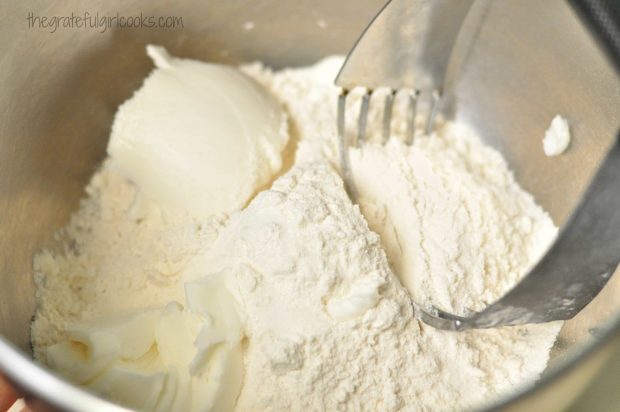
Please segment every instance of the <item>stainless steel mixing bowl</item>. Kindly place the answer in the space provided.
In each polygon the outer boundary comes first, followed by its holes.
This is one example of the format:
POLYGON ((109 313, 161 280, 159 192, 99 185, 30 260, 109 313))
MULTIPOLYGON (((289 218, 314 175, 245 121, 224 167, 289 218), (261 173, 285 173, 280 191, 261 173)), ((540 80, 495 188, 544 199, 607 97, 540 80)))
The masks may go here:
MULTIPOLYGON (((83 195, 84 186, 103 157, 112 119, 118 105, 132 94, 152 67, 143 50, 146 43, 160 43, 179 56, 230 63, 259 59, 274 67, 305 65, 331 53, 345 54, 367 22, 381 6, 382 0, 347 1, 313 0, 290 2, 271 0, 245 0, 177 1, 174 5, 161 1, 99 1, 88 3, 74 0, 61 3, 38 1, 0 2, 0 169, 0 369, 27 390, 67 410, 107 410, 113 406, 64 383, 29 361, 29 326, 35 305, 31 265, 32 255, 47 243, 54 231, 63 226, 83 195), (28 27, 28 16, 69 16, 86 12, 103 15, 131 15, 182 16, 183 29, 114 29, 60 28, 51 34, 49 29, 28 27)), ((523 186, 548 210, 558 225, 563 225, 619 128, 620 86, 614 71, 566 3, 560 0, 480 0, 476 5, 480 27, 456 56, 454 86, 456 98, 448 114, 470 124, 489 143, 503 152, 523 186), (559 112, 570 120, 573 137, 570 150, 562 157, 546 158, 540 141, 552 117, 559 112)), ((620 275, 616 274, 600 295, 574 319, 566 323, 554 349, 550 366, 539 382, 526 384, 515 394, 509 394, 501 403, 485 407, 513 410, 555 410, 569 403, 602 362, 620 331, 620 275)))

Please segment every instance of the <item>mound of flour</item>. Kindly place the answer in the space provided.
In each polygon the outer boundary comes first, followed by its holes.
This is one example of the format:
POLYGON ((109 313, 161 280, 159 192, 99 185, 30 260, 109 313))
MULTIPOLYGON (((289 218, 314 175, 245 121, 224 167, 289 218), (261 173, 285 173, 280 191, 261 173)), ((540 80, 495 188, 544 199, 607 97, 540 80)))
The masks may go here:
POLYGON ((34 258, 37 305, 36 316, 32 326, 31 339, 36 360, 46 361, 45 348, 63 339, 67 325, 79 320, 95 318, 157 306, 184 298, 183 287, 179 280, 188 263, 206 247, 216 239, 222 221, 214 218, 199 220, 185 213, 164 210, 143 200, 136 186, 121 175, 108 162, 104 162, 101 170, 94 175, 86 189, 88 197, 81 202, 79 210, 73 215, 69 224, 57 236, 65 242, 60 251, 45 250, 34 258))
MULTIPOLYGON (((500 155, 480 142, 472 133, 457 125, 444 125, 430 136, 418 136, 411 147, 400 143, 405 121, 397 112, 393 140, 385 146, 371 144, 350 152, 360 197, 358 206, 350 203, 336 169, 335 106, 337 91, 331 83, 342 59, 331 57, 313 67, 272 72, 255 63, 241 68, 271 91, 287 108, 298 145, 292 167, 267 190, 258 194, 245 209, 222 220, 203 220, 139 205, 138 189, 105 165, 89 185, 88 196, 66 230, 67 250, 41 253, 35 260, 39 306, 32 333, 35 355, 45 363, 45 348, 63 339, 65 327, 73 321, 165 304, 172 300, 183 301, 183 284, 213 273, 227 274, 230 291, 242 312, 246 341, 244 345, 245 373, 236 411, 377 410, 452 410, 470 408, 538 376, 545 367, 561 322, 455 333, 433 329, 414 318, 409 299, 461 313, 481 308, 501 295, 523 276, 554 238, 557 230, 550 219, 517 184, 500 155)), ((381 125, 370 122, 370 135, 378 133, 381 125)), ((351 111, 360 103, 352 100, 351 111)))

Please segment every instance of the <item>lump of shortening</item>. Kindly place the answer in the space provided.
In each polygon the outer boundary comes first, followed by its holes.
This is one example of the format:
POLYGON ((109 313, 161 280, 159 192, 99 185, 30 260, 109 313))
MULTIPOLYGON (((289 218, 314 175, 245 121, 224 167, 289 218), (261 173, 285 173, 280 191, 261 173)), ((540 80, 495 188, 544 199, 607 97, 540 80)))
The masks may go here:
POLYGON ((550 125, 545 134, 543 141, 543 148, 545 155, 550 157, 559 155, 565 152, 569 145, 571 138, 568 121, 560 115, 556 115, 552 120, 550 125))
POLYGON ((108 149, 113 165, 140 188, 144 195, 162 205, 186 209, 197 215, 227 214, 244 206, 258 188, 269 182, 282 165, 281 153, 288 140, 287 118, 278 101, 254 80, 232 67, 170 57, 164 48, 148 45, 147 51, 154 61, 157 68, 146 78, 142 87, 128 100, 120 106, 113 124, 108 149))

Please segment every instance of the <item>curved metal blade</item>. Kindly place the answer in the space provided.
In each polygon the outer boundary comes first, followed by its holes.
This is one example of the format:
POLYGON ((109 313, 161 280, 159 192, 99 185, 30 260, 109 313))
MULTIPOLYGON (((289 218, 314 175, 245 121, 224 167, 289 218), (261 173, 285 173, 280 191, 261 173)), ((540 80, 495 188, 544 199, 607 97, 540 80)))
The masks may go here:
POLYGON ((372 89, 380 87, 419 89, 440 89, 443 83, 451 52, 464 19, 474 0, 390 0, 368 26, 348 55, 347 59, 336 79, 336 85, 347 89, 362 86, 372 89))
POLYGON ((472 316, 460 317, 435 309, 428 312, 416 307, 417 313, 424 322, 440 329, 460 330, 563 320, 572 318, 596 296, 606 284, 620 262, 620 184, 618 180, 620 173, 620 134, 617 139, 585 193, 580 204, 550 250, 522 281, 498 301, 472 316))

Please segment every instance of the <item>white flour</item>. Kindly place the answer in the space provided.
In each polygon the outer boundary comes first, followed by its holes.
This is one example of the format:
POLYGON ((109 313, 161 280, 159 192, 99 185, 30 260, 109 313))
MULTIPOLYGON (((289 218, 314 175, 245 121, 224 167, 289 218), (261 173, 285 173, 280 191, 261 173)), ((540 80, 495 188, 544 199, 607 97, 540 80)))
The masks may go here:
MULTIPOLYGON (((139 207, 137 189, 106 166, 94 177, 81 208, 66 231, 73 247, 62 253, 43 252, 35 259, 39 304, 32 335, 36 358, 45 361, 45 347, 62 339, 65 326, 73 321, 183 300, 182 283, 216 272, 228 273, 228 286, 242 309, 247 340, 244 353, 245 375, 236 410, 241 411, 335 411, 453 410, 467 408, 536 377, 544 368, 561 323, 451 333, 437 330, 413 319, 410 298, 458 312, 481 308, 498 297, 522 277, 557 233, 550 219, 516 183, 501 157, 461 127, 447 125, 431 137, 418 137, 411 148, 392 140, 385 149, 371 144, 350 154, 360 195, 360 209, 349 201, 333 165, 336 154, 334 137, 336 90, 331 83, 341 59, 329 59, 315 67, 271 73, 257 64, 242 68, 274 93, 286 106, 299 142, 294 166, 267 191, 259 193, 246 209, 223 221, 198 222, 189 216, 139 207)), ((402 134, 405 120, 397 118, 393 134, 402 134)), ((380 127, 371 121, 371 135, 380 127)))
POLYGON ((392 140, 384 147, 370 145, 352 152, 351 159, 356 178, 361 208, 372 230, 380 234, 387 254, 394 269, 417 303, 426 306, 432 304, 450 312, 465 313, 469 310, 480 310, 507 292, 544 253, 557 232, 546 213, 535 204, 532 197, 522 191, 514 181, 503 160, 494 150, 484 147, 464 128, 449 124, 436 136, 418 138, 412 148, 398 140, 392 140))
POLYGON ((190 260, 198 251, 216 239, 220 224, 217 220, 200 222, 183 213, 173 213, 143 204, 135 186, 119 175, 105 162, 101 171, 94 176, 86 190, 89 197, 83 201, 78 211, 60 237, 69 240, 63 253, 43 252, 36 256, 34 263, 38 308, 31 336, 36 358, 45 360, 44 348, 59 340, 67 324, 77 320, 109 315, 165 304, 172 300, 182 300, 183 290, 178 279, 190 260))

